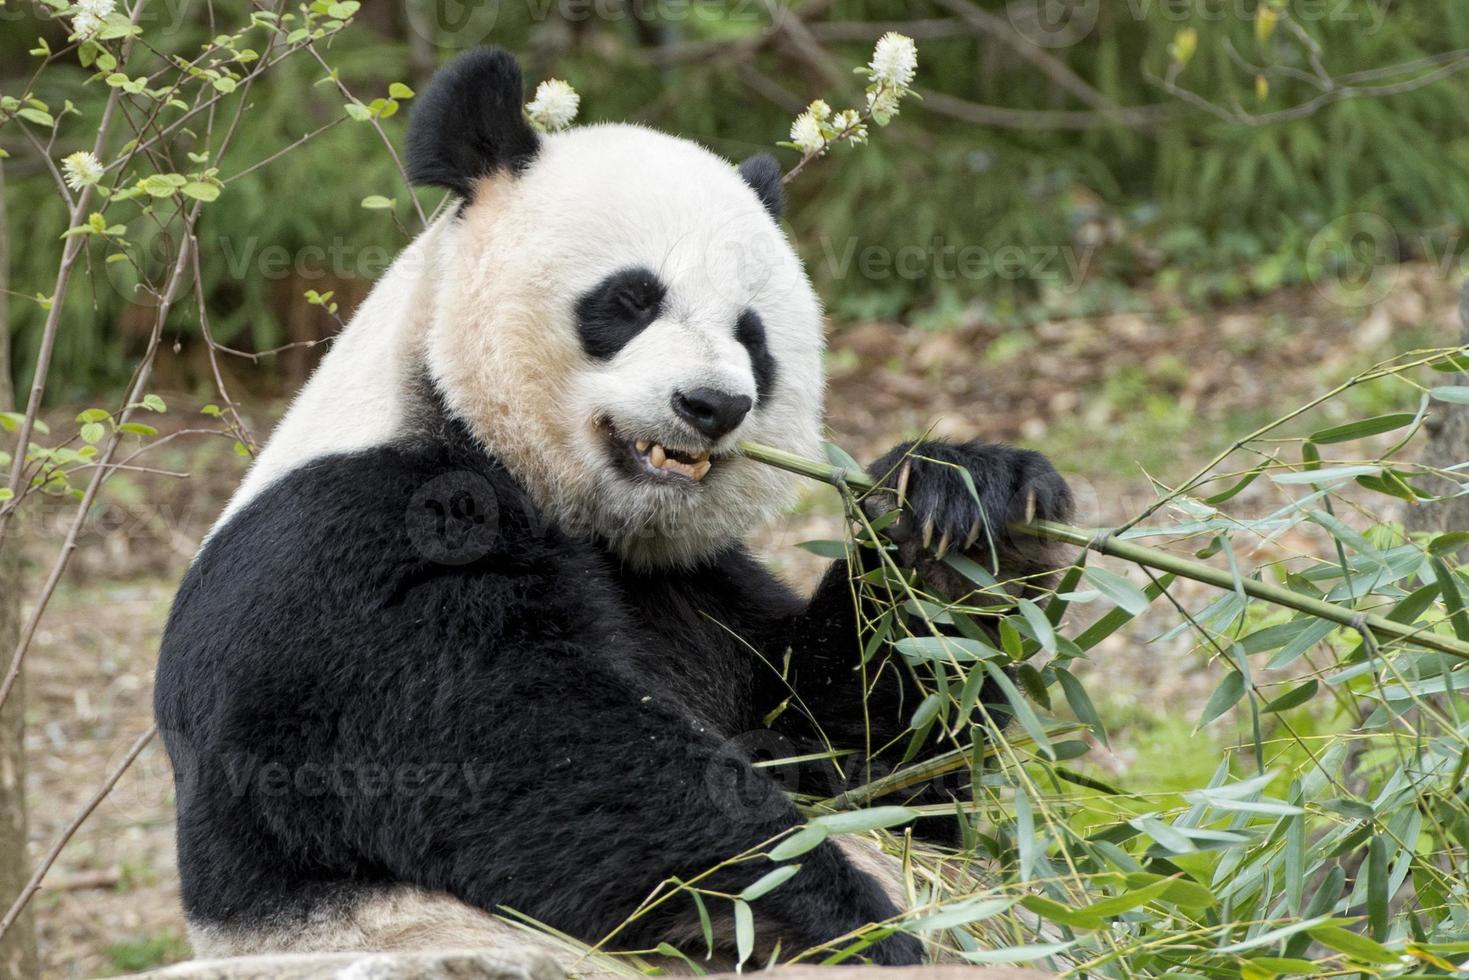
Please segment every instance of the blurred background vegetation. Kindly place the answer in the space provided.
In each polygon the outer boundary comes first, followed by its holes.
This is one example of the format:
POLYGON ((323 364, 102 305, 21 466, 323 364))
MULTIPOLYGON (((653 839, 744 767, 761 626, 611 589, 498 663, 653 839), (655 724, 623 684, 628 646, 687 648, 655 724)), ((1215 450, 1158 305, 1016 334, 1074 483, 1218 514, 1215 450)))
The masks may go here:
MULTIPOLYGON (((735 2, 453 2, 364 3, 353 29, 335 39, 330 60, 353 92, 368 100, 399 80, 420 88, 436 65, 470 43, 499 43, 523 55, 530 84, 554 74, 583 93, 581 121, 636 120, 696 138, 733 159, 774 146, 805 103, 818 96, 858 99, 860 84, 845 66, 861 63, 882 31, 896 28, 917 38, 922 52, 917 88, 924 96, 861 153, 842 146, 795 185, 788 219, 836 323, 898 317, 935 330, 980 317, 1021 330, 1033 320, 1161 303, 1194 309, 1273 290, 1311 276, 1323 228, 1350 237, 1360 216, 1386 222, 1395 258, 1450 256, 1469 215, 1469 147, 1463 123, 1469 79, 1457 76, 1392 97, 1341 100, 1287 122, 1259 126, 1226 115, 1278 111, 1309 99, 1300 46, 1256 35, 1255 3, 1072 2, 1072 26, 1028 22, 1056 6, 1047 2, 735 2), (1177 98, 1159 86, 1177 36, 1197 29, 1199 47, 1178 80, 1221 111, 1177 98), (981 247, 978 273, 946 275, 960 247, 981 247), (1009 245, 1033 250, 1011 271, 995 255, 1009 245), (1045 42, 1029 49, 1006 42, 996 25, 1045 42), (1276 67, 1264 92, 1249 65, 1276 67), (893 258, 917 248, 907 272, 893 258), (889 257, 886 265, 861 262, 864 253, 889 257)), ((407 237, 389 212, 359 206, 370 194, 393 198, 406 225, 411 214, 400 180, 369 126, 343 121, 230 186, 202 217, 203 275, 217 341, 247 351, 328 337, 338 322, 304 293, 333 291, 345 317, 407 237)), ((1304 5, 1295 18, 1321 45, 1323 66, 1334 76, 1469 47, 1469 5, 1344 0, 1304 5)), ((90 247, 91 288, 73 289, 53 368, 49 400, 74 400, 124 381, 148 327, 149 312, 132 305, 128 263, 106 264, 100 247, 90 247)), ((15 232, 10 323, 18 391, 27 386, 45 312, 30 297, 49 291, 65 212, 39 156, 10 126, 4 134, 7 204, 15 232)), ((312 59, 291 59, 256 84, 239 140, 252 148, 281 147, 342 117, 342 98, 312 59)), ((33 68, 36 20, 10 0, 0 31, 0 93, 20 92, 33 68)), ((46 71, 37 93, 54 107, 69 99, 93 119, 107 89, 73 61, 46 71)), ((172 29, 148 31, 165 51, 194 53, 210 36, 206 4, 155 4, 172 29)), ((205 352, 181 322, 172 388, 208 387, 205 352)), ((296 347, 267 382, 289 391, 314 362, 315 352, 296 347)), ((237 22, 244 0, 213 3, 222 21, 237 22)), ((408 111, 382 121, 388 136, 400 142, 408 111)), ((67 32, 54 22, 46 38, 57 49, 67 32)), ((62 141, 92 138, 71 126, 62 141)), ((147 250, 149 229, 129 229, 147 250)), ((81 145, 56 146, 57 159, 81 145)))

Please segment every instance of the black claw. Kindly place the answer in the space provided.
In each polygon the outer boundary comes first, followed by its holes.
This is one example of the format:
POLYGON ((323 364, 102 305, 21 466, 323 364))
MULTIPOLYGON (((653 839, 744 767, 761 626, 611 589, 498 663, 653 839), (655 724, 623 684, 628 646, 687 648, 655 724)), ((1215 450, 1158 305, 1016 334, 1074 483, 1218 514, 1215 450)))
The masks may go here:
POLYGON ((1044 456, 1031 451, 974 442, 961 444, 928 442, 898 446, 875 464, 872 471, 887 474, 885 484, 891 491, 883 500, 897 499, 920 533, 923 551, 938 557, 957 545, 964 551, 992 540, 999 549, 1010 537, 1007 528, 1011 523, 1040 519, 1064 522, 1070 515, 1071 495, 1064 481, 1044 456), (970 480, 966 482, 959 468, 968 473, 970 480))

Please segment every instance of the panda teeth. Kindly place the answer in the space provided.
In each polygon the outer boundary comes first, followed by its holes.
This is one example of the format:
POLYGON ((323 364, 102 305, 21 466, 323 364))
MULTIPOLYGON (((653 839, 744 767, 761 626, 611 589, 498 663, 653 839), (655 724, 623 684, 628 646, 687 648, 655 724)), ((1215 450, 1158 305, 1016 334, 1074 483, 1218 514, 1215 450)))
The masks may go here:
POLYGON ((695 458, 687 459, 674 457, 660 444, 639 440, 633 443, 638 452, 643 455, 650 466, 665 473, 679 475, 696 482, 701 481, 711 469, 712 465, 707 452, 700 453, 695 458))

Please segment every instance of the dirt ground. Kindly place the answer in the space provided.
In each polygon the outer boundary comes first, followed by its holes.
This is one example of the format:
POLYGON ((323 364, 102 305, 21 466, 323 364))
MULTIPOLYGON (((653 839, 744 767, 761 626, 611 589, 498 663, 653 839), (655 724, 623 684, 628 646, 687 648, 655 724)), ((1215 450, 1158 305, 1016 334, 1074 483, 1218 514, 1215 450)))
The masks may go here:
MULTIPOLYGON (((1392 351, 1454 343, 1456 284, 1427 266, 1402 268, 1388 297, 1370 310, 1345 310, 1309 287, 1235 309, 1182 313, 1159 304, 1149 312, 1045 322, 1023 330, 1003 331, 979 320, 942 333, 872 323, 847 327, 833 339, 828 420, 834 439, 859 459, 870 459, 891 443, 933 427, 938 435, 1016 441, 1047 449, 1079 492, 1082 523, 1104 524, 1126 518, 1150 498, 1147 479, 1134 460, 1160 479, 1182 479, 1268 408, 1267 419, 1309 399, 1392 351)), ((174 586, 195 546, 244 467, 224 446, 182 450, 154 465, 191 472, 190 480, 118 479, 88 530, 67 581, 48 610, 26 668, 32 855, 38 860, 151 720, 151 683, 159 637, 174 586)), ((62 854, 35 903, 45 976, 72 978, 127 972, 187 957, 173 847, 171 778, 162 746, 150 745, 62 854)), ((1146 624, 1098 649, 1092 669, 1104 671, 1122 706, 1145 699, 1156 711, 1197 706, 1213 686, 1200 658, 1144 647, 1146 624)), ((838 534, 837 517, 829 491, 816 491, 784 524, 761 533, 757 544, 787 575, 808 582, 818 562, 791 545, 838 534)), ((59 510, 29 524, 27 585, 36 588, 58 540, 59 510)), ((1281 490, 1258 485, 1232 506, 1243 512, 1278 505, 1281 490)), ((210 398, 164 391, 177 415, 188 417, 210 398)), ((1138 749, 1123 738, 1109 764, 1124 775, 1138 749)), ((267 431, 274 407, 260 406, 255 431, 267 431)), ((1312 542, 1286 542, 1281 547, 1309 549, 1312 542)))

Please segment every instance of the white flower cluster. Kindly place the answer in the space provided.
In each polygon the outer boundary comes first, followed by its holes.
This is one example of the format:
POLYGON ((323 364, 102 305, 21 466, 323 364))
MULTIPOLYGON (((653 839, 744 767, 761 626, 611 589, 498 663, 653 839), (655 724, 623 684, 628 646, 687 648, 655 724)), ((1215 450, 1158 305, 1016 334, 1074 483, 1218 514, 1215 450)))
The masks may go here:
POLYGON ((898 112, 901 99, 911 93, 911 84, 917 71, 917 51, 913 39, 890 31, 879 39, 868 64, 856 71, 866 75, 870 83, 866 90, 866 114, 850 109, 836 112, 823 100, 815 100, 792 122, 789 145, 809 156, 820 156, 835 142, 865 143, 868 137, 867 121, 886 126, 898 112))
POLYGON ((867 73, 870 84, 866 91, 868 114, 879 126, 885 125, 898 113, 900 100, 911 92, 911 84, 916 74, 917 54, 915 42, 909 37, 889 31, 879 39, 867 68, 867 73))
POLYGON ((791 142, 806 154, 820 154, 832 143, 845 140, 855 143, 865 142, 867 135, 866 127, 856 109, 834 112, 824 100, 816 100, 793 122, 790 133, 791 142))
POLYGON ((62 167, 65 183, 74 190, 80 190, 84 187, 93 185, 100 181, 105 172, 102 163, 93 153, 86 151, 79 151, 69 155, 62 160, 62 167))
POLYGON ((557 79, 549 79, 539 84, 532 100, 524 106, 527 115, 533 124, 543 132, 554 132, 567 128, 574 120, 579 110, 580 96, 568 82, 557 79))
POLYGON ((909 89, 916 73, 917 63, 917 54, 915 42, 910 37, 889 31, 883 35, 876 44, 872 58, 868 65, 869 80, 876 83, 884 83, 903 92, 909 89))
POLYGON ((72 12, 72 23, 74 34, 84 40, 94 38, 101 30, 105 21, 115 10, 116 0, 78 0, 72 12))

